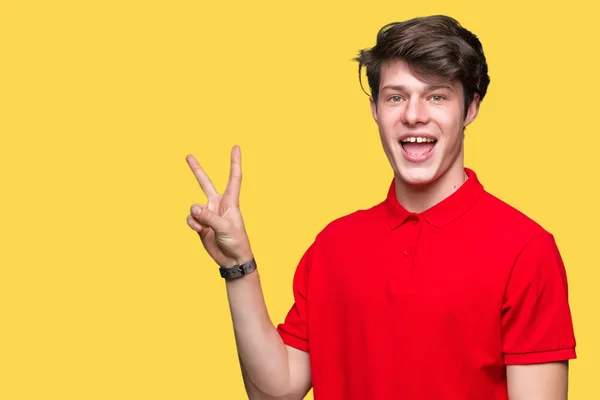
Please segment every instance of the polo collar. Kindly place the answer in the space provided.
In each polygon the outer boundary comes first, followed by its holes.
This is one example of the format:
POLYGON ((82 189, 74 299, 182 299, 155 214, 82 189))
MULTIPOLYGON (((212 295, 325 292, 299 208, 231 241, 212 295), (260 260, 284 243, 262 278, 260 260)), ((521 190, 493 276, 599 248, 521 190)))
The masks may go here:
POLYGON ((484 192, 484 188, 478 179, 476 174, 472 169, 464 168, 468 178, 459 188, 448 197, 426 210, 420 213, 412 213, 405 209, 398 201, 395 194, 395 180, 392 180, 385 202, 387 212, 388 220, 392 229, 394 229, 402 224, 405 220, 411 216, 422 218, 435 227, 440 228, 455 220, 466 212, 471 208, 484 192))

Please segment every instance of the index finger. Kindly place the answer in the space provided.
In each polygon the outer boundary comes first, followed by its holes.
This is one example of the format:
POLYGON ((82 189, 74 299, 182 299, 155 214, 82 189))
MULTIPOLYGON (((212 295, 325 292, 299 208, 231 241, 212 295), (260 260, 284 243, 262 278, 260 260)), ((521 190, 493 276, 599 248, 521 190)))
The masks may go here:
POLYGON ((218 194, 211 181, 198 162, 193 155, 189 154, 186 158, 187 163, 194 174, 203 191, 208 198, 217 197, 218 194))

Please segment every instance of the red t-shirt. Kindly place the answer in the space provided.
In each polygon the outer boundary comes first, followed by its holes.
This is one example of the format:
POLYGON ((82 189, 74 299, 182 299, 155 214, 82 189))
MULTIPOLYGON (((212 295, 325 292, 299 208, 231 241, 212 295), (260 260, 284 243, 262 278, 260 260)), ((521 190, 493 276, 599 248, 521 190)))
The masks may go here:
POLYGON ((466 169, 469 179, 449 197, 422 213, 410 213, 397 202, 392 181, 386 200, 370 209, 359 211, 335 220, 319 233, 299 262, 293 284, 295 302, 278 330, 286 345, 309 352, 315 400, 412 400, 494 400, 507 399, 506 365, 548 362, 575 358, 575 340, 568 299, 567 278, 562 260, 552 235, 525 215, 485 191, 473 170, 466 169))

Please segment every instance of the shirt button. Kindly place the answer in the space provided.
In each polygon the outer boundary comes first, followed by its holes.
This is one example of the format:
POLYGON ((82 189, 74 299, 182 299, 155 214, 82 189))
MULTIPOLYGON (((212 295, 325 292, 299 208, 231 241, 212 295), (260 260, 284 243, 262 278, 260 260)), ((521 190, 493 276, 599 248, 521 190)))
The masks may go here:
POLYGON ((410 253, 408 249, 404 251, 404 256, 407 257, 408 257, 410 253))
POLYGON ((415 224, 418 222, 417 219, 413 219, 412 221, 414 225, 415 224))

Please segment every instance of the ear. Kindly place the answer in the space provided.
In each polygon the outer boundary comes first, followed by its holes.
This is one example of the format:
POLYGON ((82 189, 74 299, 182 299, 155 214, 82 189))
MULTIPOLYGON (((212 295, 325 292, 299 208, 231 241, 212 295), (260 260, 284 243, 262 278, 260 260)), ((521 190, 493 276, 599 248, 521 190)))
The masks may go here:
POLYGON ((478 115, 479 108, 480 104, 480 96, 477 92, 473 96, 473 98, 470 103, 467 110, 467 114, 464 121, 463 127, 466 128, 466 126, 470 124, 475 120, 478 115))
POLYGON ((378 123, 377 110, 377 104, 374 100, 372 96, 368 99, 370 99, 370 104, 372 115, 376 123, 378 123))

